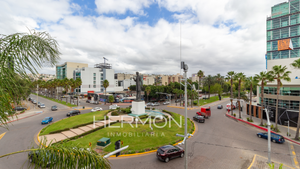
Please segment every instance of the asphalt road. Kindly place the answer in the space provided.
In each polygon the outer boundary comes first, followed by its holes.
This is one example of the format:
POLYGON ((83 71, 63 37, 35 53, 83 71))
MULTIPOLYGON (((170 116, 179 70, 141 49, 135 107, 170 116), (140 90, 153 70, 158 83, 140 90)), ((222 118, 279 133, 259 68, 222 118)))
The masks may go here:
MULTIPOLYGON (((255 135, 259 130, 228 118, 224 115, 226 111, 225 109, 220 110, 216 109, 216 106, 212 106, 212 116, 203 123, 196 123, 197 129, 194 136, 188 140, 189 162, 189 168, 217 169, 234 169, 247 168, 251 162, 254 154, 261 155, 267 157, 267 140, 259 138, 255 135)), ((0 155, 22 150, 36 146, 36 135, 45 125, 39 124, 44 117, 52 116, 55 121, 66 117, 66 113, 72 109, 63 106, 57 111, 48 111, 47 108, 55 104, 58 104, 43 98, 38 99, 47 105, 44 113, 35 116, 11 123, 8 130, 0 128, 0 134, 7 132, 0 141, 0 155)), ((184 168, 184 158, 180 158, 174 159, 167 163, 162 162, 157 159, 155 153, 151 153, 142 156, 134 157, 127 157, 109 158, 113 169, 120 169, 135 168, 139 169, 144 168, 184 168)), ((289 142, 282 144, 272 143, 272 152, 277 154, 272 154, 272 160, 292 166, 292 162, 289 149, 289 142)), ((27 167, 27 153, 23 153, 0 159, 0 169, 14 169, 27 167)), ((168 108, 165 106, 159 106, 159 108, 171 111, 184 115, 184 109, 168 108)), ((188 117, 192 118, 197 110, 188 110, 188 117)), ((98 107, 99 105, 88 104, 81 101, 82 105, 90 107, 98 107)), ((300 146, 294 145, 296 153, 300 152, 300 146)), ((90 112, 90 110, 82 110, 81 113, 85 113, 90 112)), ((103 109, 108 109, 108 105, 102 105, 103 109)), ((223 108, 228 103, 223 102, 223 108)), ((300 157, 297 157, 299 162, 300 157)))

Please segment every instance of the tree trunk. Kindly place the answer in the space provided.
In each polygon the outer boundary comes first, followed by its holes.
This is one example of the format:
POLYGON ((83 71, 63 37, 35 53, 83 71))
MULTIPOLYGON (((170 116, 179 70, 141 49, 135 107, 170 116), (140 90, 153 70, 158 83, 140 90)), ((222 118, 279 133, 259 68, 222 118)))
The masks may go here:
POLYGON ((252 105, 252 83, 250 86, 250 104, 249 109, 250 121, 252 121, 252 112, 251 114, 252 107, 251 109, 252 105))
POLYGON ((240 85, 241 81, 240 83, 241 80, 239 80, 238 93, 238 100, 239 114, 239 118, 241 118, 240 105, 240 85))
POLYGON ((233 99, 232 101, 233 95, 233 88, 232 90, 233 82, 231 78, 231 97, 230 95, 231 99, 230 98, 231 102, 231 107, 230 105, 231 111, 231 115, 233 115, 233 99))
POLYGON ((106 87, 105 89, 105 99, 104 100, 106 106, 106 87))
MULTIPOLYGON (((295 140, 299 140, 299 135, 300 121, 300 114, 299 112, 298 114, 298 120, 296 133, 295 138, 295 140)), ((299 111, 300 113, 300 105, 299 107, 299 111)), ((300 101, 299 100, 299 102, 300 102, 300 101)))
POLYGON ((277 93, 276 106, 275 121, 275 129, 276 133, 277 131, 278 127, 277 129, 278 117, 278 101, 280 90, 280 82, 281 81, 277 80, 277 93))
POLYGON ((261 127, 263 124, 263 112, 264 108, 263 101, 264 87, 263 81, 262 80, 261 87, 261 127))

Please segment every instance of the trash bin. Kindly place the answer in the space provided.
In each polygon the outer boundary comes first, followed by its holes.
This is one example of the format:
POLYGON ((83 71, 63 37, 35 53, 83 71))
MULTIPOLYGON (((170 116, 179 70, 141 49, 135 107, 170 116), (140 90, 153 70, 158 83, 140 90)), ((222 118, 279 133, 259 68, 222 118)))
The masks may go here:
POLYGON ((110 138, 103 137, 102 139, 101 137, 101 139, 97 141, 97 146, 101 146, 104 147, 108 145, 109 143, 110 145, 110 138))

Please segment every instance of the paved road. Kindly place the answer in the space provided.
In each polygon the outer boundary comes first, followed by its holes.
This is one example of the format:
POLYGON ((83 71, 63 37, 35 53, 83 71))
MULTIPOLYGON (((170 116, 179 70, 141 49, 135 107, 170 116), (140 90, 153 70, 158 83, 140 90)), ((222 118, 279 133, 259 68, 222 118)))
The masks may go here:
MULTIPOLYGON (((256 134, 259 130, 234 121, 224 116, 225 109, 220 110, 216 109, 216 106, 212 106, 212 117, 204 123, 196 123, 198 129, 194 137, 188 140, 188 144, 189 152, 193 151, 189 158, 189 167, 194 168, 213 169, 218 168, 227 169, 234 169, 247 168, 254 154, 258 154, 267 157, 267 145, 267 141, 256 137, 256 134)), ((29 148, 35 145, 36 134, 46 125, 41 126, 40 121, 45 117, 50 116, 54 117, 54 121, 64 118, 66 118, 66 114, 70 109, 64 108, 56 112, 46 111, 41 114, 25 119, 11 123, 8 131, 0 127, 0 134, 7 132, 0 141, 0 155, 29 148)), ((154 152, 143 156, 135 157, 121 157, 109 159, 114 169, 141 168, 183 168, 184 159, 180 158, 172 160, 168 163, 161 162, 157 160, 154 152)), ((0 159, 0 169, 12 169, 21 168, 24 163, 27 167, 27 153, 14 155, 8 158, 0 159)), ((272 159, 286 164, 292 166, 289 148, 287 141, 285 144, 278 144, 272 143, 272 151, 280 154, 272 154, 272 159)), ((180 114, 184 114, 184 109, 168 108, 165 106, 157 106, 160 108, 175 112, 180 114)), ((57 104, 43 98, 39 99, 47 105, 57 104)), ((197 110, 190 110, 187 117, 192 118, 197 110)), ((294 145, 296 153, 300 152, 300 146, 294 145)), ((85 104, 87 106, 92 107, 96 107, 100 105, 85 104)), ((109 105, 102 105, 103 109, 107 109, 109 105)), ((90 112, 90 110, 83 110, 82 113, 90 112)), ((223 106, 227 104, 227 102, 223 102, 223 106)))

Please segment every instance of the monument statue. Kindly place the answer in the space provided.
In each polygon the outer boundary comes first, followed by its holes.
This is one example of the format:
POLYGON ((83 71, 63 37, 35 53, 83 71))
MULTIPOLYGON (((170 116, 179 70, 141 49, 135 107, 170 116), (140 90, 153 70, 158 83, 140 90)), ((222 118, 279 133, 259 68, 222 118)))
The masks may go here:
POLYGON ((141 93, 143 84, 140 74, 139 76, 139 72, 136 72, 136 78, 134 78, 134 80, 136 83, 136 101, 141 101, 141 93))

